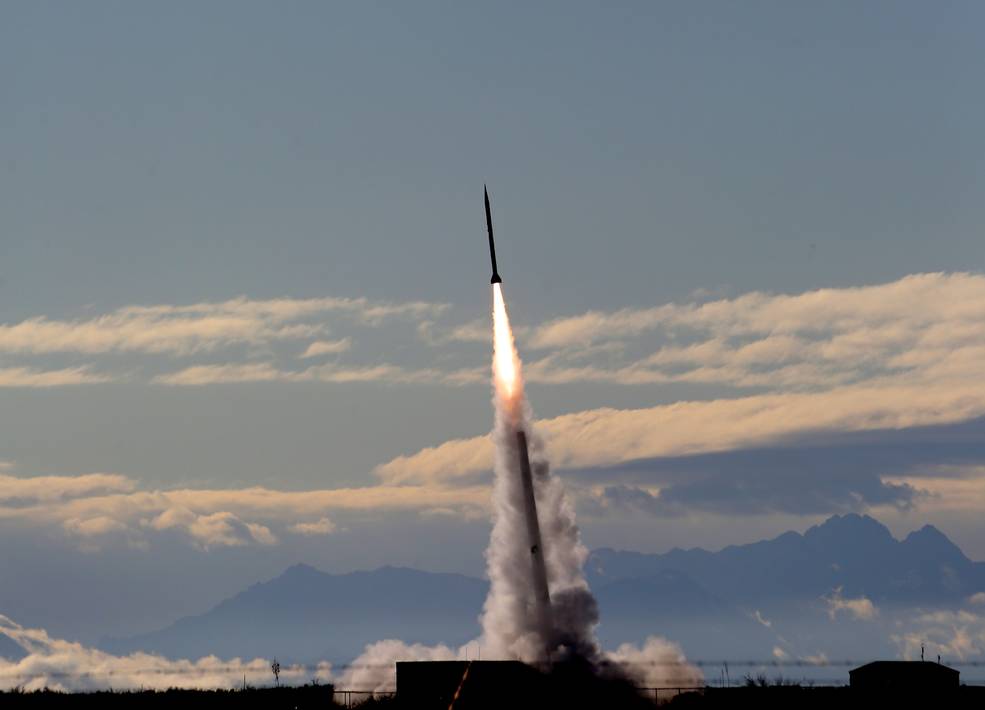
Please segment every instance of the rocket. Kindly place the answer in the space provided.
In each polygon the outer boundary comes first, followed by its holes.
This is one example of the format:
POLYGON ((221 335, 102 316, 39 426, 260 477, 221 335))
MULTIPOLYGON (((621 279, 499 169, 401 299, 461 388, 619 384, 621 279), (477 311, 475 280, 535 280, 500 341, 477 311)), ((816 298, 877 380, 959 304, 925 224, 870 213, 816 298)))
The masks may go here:
MULTIPOLYGON (((514 432, 519 468, 520 481, 523 498, 523 514, 526 531, 527 545, 530 553, 531 575, 530 579, 532 596, 529 601, 542 637, 546 644, 544 660, 549 660, 556 636, 542 538, 538 516, 533 475, 529 454, 527 434, 519 423, 514 432)), ((492 272, 491 285, 503 283, 497 267, 488 191, 484 185, 485 208, 492 272)))
POLYGON ((487 189, 484 184, 485 211, 492 271, 492 275, 490 284, 502 283, 502 279, 498 273, 495 250, 494 239, 490 208, 490 203, 487 189))

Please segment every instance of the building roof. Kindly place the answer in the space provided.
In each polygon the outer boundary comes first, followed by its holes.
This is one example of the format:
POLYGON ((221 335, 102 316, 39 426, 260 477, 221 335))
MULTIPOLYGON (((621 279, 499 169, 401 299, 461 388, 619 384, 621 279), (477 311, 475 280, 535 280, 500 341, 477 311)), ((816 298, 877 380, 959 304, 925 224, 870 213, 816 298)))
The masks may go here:
POLYGON ((917 673, 922 674, 959 675, 959 671, 939 663, 928 661, 875 661, 863 665, 849 671, 850 674, 859 673, 917 673))

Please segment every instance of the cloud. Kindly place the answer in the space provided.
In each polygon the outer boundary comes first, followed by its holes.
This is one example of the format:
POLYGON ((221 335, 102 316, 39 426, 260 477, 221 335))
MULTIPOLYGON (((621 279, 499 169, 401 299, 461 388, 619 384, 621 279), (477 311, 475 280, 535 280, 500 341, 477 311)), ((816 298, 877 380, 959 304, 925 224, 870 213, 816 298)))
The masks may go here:
POLYGON ((968 602, 974 605, 985 605, 985 592, 977 592, 969 597, 968 602))
POLYGON ((253 542, 263 545, 276 545, 277 539, 267 527, 258 523, 246 522, 231 512, 223 511, 206 514, 199 514, 183 507, 169 508, 153 518, 142 521, 144 526, 156 530, 166 530, 177 529, 187 533, 196 544, 203 548, 242 546, 253 542))
POLYGON ((287 373, 281 372, 269 363, 206 365, 188 367, 178 372, 156 376, 152 382, 165 385, 196 386, 223 383, 264 382, 288 379, 287 373))
POLYGON ((63 522, 63 527, 72 534, 82 537, 95 537, 126 530, 127 526, 107 516, 98 516, 83 520, 75 518, 69 519, 63 522))
MULTIPOLYGON (((604 466, 569 470, 569 480, 593 486, 595 502, 604 507, 663 515, 681 514, 697 509, 729 514, 755 514, 778 511, 802 515, 860 511, 877 506, 891 506, 904 511, 937 495, 955 479, 975 471, 977 462, 985 462, 985 445, 980 444, 978 432, 969 432, 970 441, 965 441, 961 427, 934 427, 838 434, 819 437, 810 432, 771 446, 677 456, 657 457, 604 466)), ((972 474, 967 481, 979 481, 985 477, 985 471, 972 474)))
MULTIPOLYGON (((683 402, 641 409, 622 410, 607 408, 582 411, 540 421, 536 429, 545 438, 552 463, 557 468, 575 469, 610 466, 643 459, 717 452, 782 442, 796 436, 897 429, 954 423, 985 415, 985 385, 977 382, 956 382, 936 387, 893 385, 857 385, 814 393, 805 392, 758 395, 738 398, 683 402)), ((374 472, 386 483, 435 483, 458 479, 467 480, 492 468, 492 449, 487 436, 453 440, 394 459, 376 468, 374 472)))
POLYGON ((336 531, 336 527, 335 523, 325 516, 316 521, 307 523, 301 522, 291 525, 288 529, 295 533, 306 536, 317 536, 328 535, 336 531))
POLYGON ((907 660, 913 660, 921 657, 922 650, 931 659, 938 655, 942 656, 945 663, 950 659, 962 660, 980 657, 985 651, 985 615, 973 613, 965 610, 940 610, 921 614, 911 621, 907 630, 891 636, 892 642, 896 644, 901 656, 907 660))
MULTIPOLYGON (((230 688, 239 686, 245 681, 255 686, 269 684, 271 675, 269 660, 263 659, 244 661, 240 659, 222 660, 212 655, 194 660, 172 660, 149 653, 137 653, 127 656, 117 656, 73 642, 51 637, 45 630, 26 628, 0 614, 0 631, 28 652, 21 660, 11 661, 0 658, 0 689, 18 688, 29 691, 45 688, 64 691, 79 691, 138 688, 164 690, 170 688, 230 688)), ((331 665, 323 661, 314 668, 284 664, 281 670, 281 681, 292 685, 307 682, 314 676, 322 680, 331 680, 331 665)))
POLYGON ((834 620, 839 612, 844 612, 858 620, 872 620, 878 613, 878 609, 865 595, 857 598, 843 598, 842 593, 842 587, 839 586, 833 590, 830 596, 822 597, 827 606, 826 610, 830 619, 834 620))
POLYGON ((0 473, 0 506, 32 505, 43 502, 55 502, 82 497, 132 491, 135 487, 135 483, 124 475, 104 473, 94 473, 75 476, 40 476, 25 478, 0 473))
MULTIPOLYGON (((852 288, 828 288, 796 294, 748 293, 732 298, 583 313, 516 330, 522 348, 536 352, 524 366, 527 382, 557 385, 594 382, 631 386, 677 383, 769 392, 826 391, 851 385, 936 387, 949 382, 982 379, 985 367, 985 275, 967 273, 914 274, 889 283, 852 288)), ((480 319, 453 326, 435 322, 449 306, 426 302, 390 303, 344 298, 250 300, 244 297, 189 305, 130 306, 88 319, 60 320, 39 317, 0 326, 0 353, 24 357, 56 353, 92 356, 121 352, 203 358, 234 345, 247 346, 248 355, 194 362, 182 370, 149 376, 154 383, 178 385, 257 382, 394 382, 439 385, 483 384, 488 381, 487 367, 420 368, 411 362, 357 363, 297 369, 251 360, 259 355, 271 357, 277 343, 303 340, 302 360, 351 351, 353 337, 325 339, 330 326, 378 327, 386 323, 415 326, 420 340, 452 363, 490 338, 489 323, 480 319)), ((0 370, 0 386, 49 386, 103 382, 120 376, 95 373, 87 366, 41 372, 25 365, 0 370)))
POLYGON ((483 486, 376 486, 300 491, 280 491, 267 488, 227 489, 182 488, 165 490, 140 490, 133 480, 114 474, 28 478, 21 478, 0 474, 0 522, 9 525, 55 527, 90 551, 117 540, 131 546, 145 547, 153 533, 177 533, 203 551, 220 547, 278 544, 275 528, 302 535, 330 534, 335 528, 329 513, 342 511, 372 515, 387 512, 406 511, 428 516, 435 511, 471 520, 488 508, 489 490, 483 486))
POLYGON ((704 303, 667 304, 649 308, 591 312, 550 321, 535 328, 524 346, 550 353, 527 364, 526 371, 530 381, 550 383, 593 381, 631 385, 673 382, 710 383, 742 388, 817 389, 888 377, 920 377, 981 376, 985 344, 985 276, 967 273, 915 274, 890 283, 855 288, 823 289, 791 295, 756 292, 704 303), (613 348, 603 362, 577 362, 599 343, 626 345, 627 357, 619 358, 613 348))
POLYGON ((393 317, 418 319, 441 314, 447 305, 421 302, 395 303, 375 302, 361 298, 332 298, 252 300, 241 297, 222 302, 206 302, 182 306, 170 305, 128 306, 95 318, 66 321, 36 317, 14 324, 0 324, 0 352, 27 354, 62 353, 68 352, 90 354, 117 352, 166 353, 185 355, 235 343, 255 344, 313 337, 325 331, 324 324, 299 322, 331 313, 371 327, 393 317))
POLYGON ((152 381, 157 384, 180 386, 198 386, 250 382, 313 382, 336 383, 417 384, 450 384, 457 385, 470 384, 489 378, 484 371, 469 369, 446 371, 429 368, 409 369, 390 364, 349 367, 337 365, 320 365, 301 370, 282 370, 270 363, 232 364, 193 366, 176 372, 156 376, 152 381))
POLYGON ((303 358, 309 358, 329 354, 338 354, 346 351, 351 347, 352 339, 348 337, 330 341, 318 341, 312 342, 300 357, 303 358))
POLYGON ((39 370, 28 367, 12 367, 0 368, 0 387, 17 388, 40 388, 97 384, 112 381, 112 376, 93 373, 88 366, 75 367, 51 370, 39 370))

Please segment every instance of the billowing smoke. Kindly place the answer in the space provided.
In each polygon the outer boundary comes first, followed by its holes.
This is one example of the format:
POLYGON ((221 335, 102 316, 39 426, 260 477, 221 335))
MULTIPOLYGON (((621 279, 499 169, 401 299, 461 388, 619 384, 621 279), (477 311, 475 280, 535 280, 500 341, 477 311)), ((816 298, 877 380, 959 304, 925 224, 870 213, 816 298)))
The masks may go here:
POLYGON ((394 664, 397 660, 430 661, 438 661, 455 660, 462 657, 461 653, 445 645, 429 646, 421 644, 408 644, 398 640, 390 639, 369 644, 362 655, 342 674, 339 680, 339 687, 375 693, 392 692, 396 690, 394 664))
POLYGON ((370 644, 341 680, 342 686, 383 692, 395 688, 393 662, 464 659, 468 648, 481 648, 482 659, 519 660, 538 665, 568 665, 570 669, 586 669, 592 675, 630 685, 682 687, 701 684, 701 671, 687 663, 679 647, 659 637, 648 637, 641 647, 625 643, 613 652, 601 651, 595 632, 599 619, 598 606, 582 573, 588 551, 581 542, 574 511, 559 479, 551 475, 544 446, 532 425, 532 413, 525 397, 521 369, 500 284, 493 283, 494 352, 493 357, 494 452, 493 527, 486 555, 490 589, 482 614, 482 638, 455 651, 445 646, 431 647, 391 640, 370 644), (527 443, 542 546, 542 556, 550 598, 549 606, 542 604, 537 591, 537 563, 532 557, 521 463, 521 445, 516 432, 523 432, 527 443))
POLYGON ((524 393, 521 365, 515 346, 500 284, 493 284, 493 314, 494 336, 493 373, 495 421, 494 432, 493 528, 486 556, 491 586, 482 617, 484 644, 492 657, 520 659, 531 663, 558 659, 572 652, 590 660, 600 654, 593 630, 598 621, 597 605, 581 572, 588 552, 581 542, 571 506, 558 479, 551 475, 541 440, 533 433, 531 412, 524 393), (551 601, 547 619, 532 580, 532 560, 525 516, 525 495, 520 468, 521 454, 516 432, 524 432, 527 440, 551 601))

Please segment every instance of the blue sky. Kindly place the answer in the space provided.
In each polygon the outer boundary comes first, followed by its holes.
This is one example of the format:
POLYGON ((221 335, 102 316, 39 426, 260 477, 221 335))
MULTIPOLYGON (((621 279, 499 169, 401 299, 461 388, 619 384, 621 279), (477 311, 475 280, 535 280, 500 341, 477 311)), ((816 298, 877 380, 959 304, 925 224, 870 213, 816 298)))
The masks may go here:
POLYGON ((581 503, 585 543, 660 551, 675 545, 719 546, 810 525, 830 513, 865 509, 902 532, 933 521, 978 558, 985 557, 978 436, 985 405, 981 382, 985 199, 985 98, 979 90, 984 10, 978 3, 621 3, 615 8, 586 3, 22 3, 7 4, 0 30, 0 460, 9 492, 0 506, 0 569, 20 579, 0 599, 13 617, 79 636, 128 632, 193 611, 296 560, 340 570, 392 562, 479 573, 485 532, 483 435, 489 430, 488 269, 480 188, 489 183, 508 301, 548 444, 581 503), (30 599, 40 580, 67 579, 98 602, 103 579, 144 576, 147 595, 131 616, 51 614, 61 590, 30 599), (916 465, 898 449, 910 433, 931 443, 916 465), (183 580, 194 573, 198 585, 155 598, 160 578, 183 580), (767 484, 778 496, 758 507, 740 494, 767 484), (256 485, 282 496, 266 507, 244 497, 256 485), (802 455, 760 454, 778 446, 802 455), (597 422, 590 436, 572 422, 597 422))

